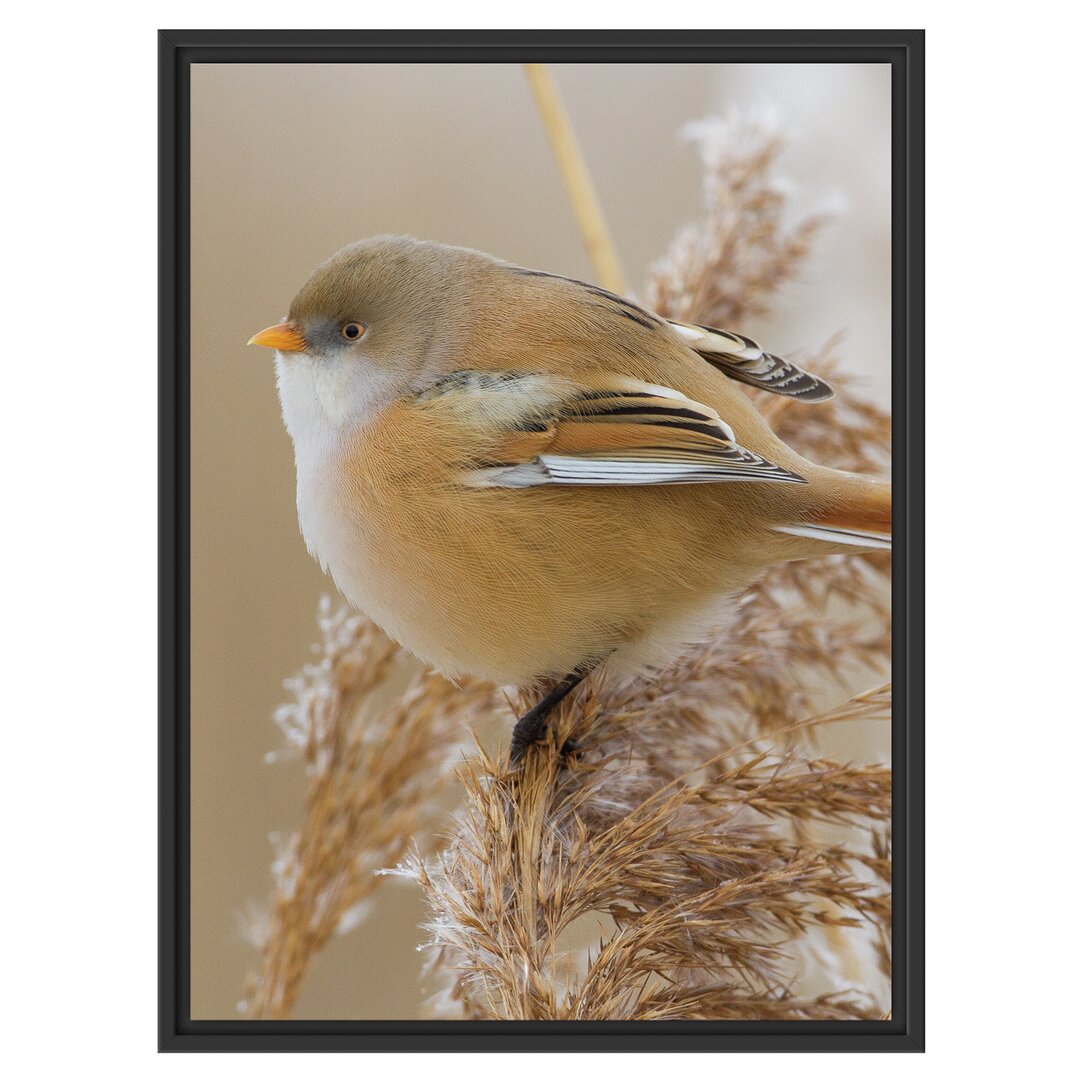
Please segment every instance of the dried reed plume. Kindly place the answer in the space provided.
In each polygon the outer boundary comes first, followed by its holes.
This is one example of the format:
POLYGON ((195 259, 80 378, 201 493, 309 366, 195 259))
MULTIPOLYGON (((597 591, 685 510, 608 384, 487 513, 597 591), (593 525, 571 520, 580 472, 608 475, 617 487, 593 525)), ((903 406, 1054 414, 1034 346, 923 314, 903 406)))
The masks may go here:
MULTIPOLYGON (((677 696, 645 701, 633 691, 614 695, 600 688, 561 712, 557 741, 569 736, 594 749, 567 765, 551 741, 516 771, 482 753, 465 777, 467 806, 441 854, 426 863, 413 855, 401 870, 421 883, 435 914, 429 925, 434 964, 444 983, 437 1012, 478 1019, 580 1019, 825 1018, 878 1016, 882 1005, 864 994, 828 992, 807 999, 791 991, 794 974, 786 947, 812 930, 888 924, 888 895, 863 872, 875 850, 808 840, 800 825, 813 822, 853 826, 869 834, 889 817, 890 775, 886 767, 844 765, 760 747, 755 740, 721 743, 720 752, 674 780, 656 763, 682 757, 670 739, 682 706, 677 696)), ((867 713, 889 708, 884 691, 865 702, 867 713)), ((803 731, 830 718, 805 719, 803 731)))
POLYGON ((734 114, 726 120, 714 118, 689 126, 685 133, 699 144, 705 164, 705 222, 682 229, 655 272, 646 297, 649 307, 667 317, 722 327, 746 326, 748 316, 764 314, 771 306, 779 287, 791 278, 809 252, 813 239, 826 220, 822 215, 813 215, 788 230, 782 225, 788 202, 784 187, 777 179, 775 165, 784 148, 785 139, 767 122, 748 120, 734 114))
POLYGON ((303 825, 278 855, 273 868, 275 891, 267 920, 257 923, 253 934, 262 952, 260 968, 249 980, 245 1012, 254 1018, 279 1019, 290 1016, 307 968, 334 932, 356 926, 378 881, 377 870, 398 860, 418 831, 431 824, 425 818, 447 761, 464 733, 460 717, 471 709, 491 711, 499 706, 491 689, 475 683, 455 687, 421 666, 368 621, 341 611, 332 613, 325 598, 320 612, 321 658, 290 683, 295 701, 280 708, 275 718, 290 745, 304 755, 309 781, 303 825))
MULTIPOLYGON (((428 790, 458 753, 461 733, 504 707, 482 686, 453 687, 422 672, 366 622, 323 614, 323 663, 309 668, 280 719, 292 742, 305 750, 311 778, 305 822, 276 869, 276 894, 250 999, 252 1016, 288 1016, 307 963, 375 887, 380 866, 418 882, 429 903, 427 980, 438 990, 426 1009, 433 1016, 487 1019, 876 1019, 888 1010, 891 774, 887 766, 830 761, 815 751, 815 738, 828 724, 887 721, 892 700, 888 683, 822 712, 823 683, 843 692, 889 666, 889 563, 887 555, 821 559, 776 567, 733 603, 725 626, 667 671, 619 685, 592 679, 554 716, 554 736, 511 769, 506 752, 509 721, 502 722, 499 751, 479 745, 461 773, 465 802, 432 855, 428 790), (582 749, 566 761, 555 749, 572 736, 582 749), (363 705, 381 695, 381 710, 363 705)), ((734 327, 765 311, 808 253, 820 218, 784 228, 785 198, 772 177, 783 140, 767 129, 731 120, 697 127, 706 165, 706 220, 682 233, 657 269, 647 300, 659 312, 679 319, 734 327)), ((871 473, 888 467, 889 416, 849 386, 830 342, 806 365, 828 376, 839 392, 833 401, 810 408, 763 394, 754 398, 782 438, 810 457, 836 467, 871 473)))

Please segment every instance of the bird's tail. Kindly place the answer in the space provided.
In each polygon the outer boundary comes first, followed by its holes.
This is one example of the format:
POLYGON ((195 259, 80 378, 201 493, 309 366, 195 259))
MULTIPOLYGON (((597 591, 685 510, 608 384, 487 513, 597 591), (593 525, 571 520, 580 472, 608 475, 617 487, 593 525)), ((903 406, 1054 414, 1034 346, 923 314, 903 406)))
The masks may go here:
POLYGON ((775 526, 776 531, 821 543, 820 553, 827 553, 827 547, 836 550, 887 550, 891 548, 891 484, 852 474, 831 472, 828 483, 823 485, 823 495, 817 507, 800 520, 789 525, 775 526))

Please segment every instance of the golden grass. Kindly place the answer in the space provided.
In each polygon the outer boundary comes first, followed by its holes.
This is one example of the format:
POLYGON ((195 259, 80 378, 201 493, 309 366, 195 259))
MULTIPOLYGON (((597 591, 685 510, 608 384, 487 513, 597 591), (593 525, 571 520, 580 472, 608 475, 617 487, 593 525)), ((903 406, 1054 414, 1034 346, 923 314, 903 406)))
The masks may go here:
MULTIPOLYGON (((879 1015, 880 1005, 859 994, 831 992, 808 1001, 789 992, 792 974, 786 946, 815 927, 888 926, 888 892, 859 872, 874 856, 873 837, 889 816, 890 774, 885 767, 845 765, 764 746, 759 734, 740 742, 715 730, 714 755, 678 771, 686 757, 671 736, 681 719, 678 694, 660 700, 593 687, 559 711, 555 737, 516 769, 481 750, 464 777, 466 808, 439 855, 425 860, 412 854, 401 870, 423 886, 434 914, 428 925, 434 967, 444 982, 438 1011, 482 1019, 683 1019, 726 1016, 819 1017, 879 1015), (812 820, 845 825, 868 836, 865 848, 810 841, 795 825, 812 820), (568 736, 596 749, 566 763, 555 748, 568 736), (568 931, 588 916, 594 929, 585 947, 568 944, 568 931)), ((850 710, 862 718, 888 709, 887 687, 850 710)), ((802 719, 800 732, 842 716, 802 719)))
POLYGON ((378 870, 399 860, 415 834, 432 823, 425 818, 446 771, 445 764, 462 737, 461 717, 473 709, 496 709, 499 705, 491 688, 472 684, 455 687, 422 667, 369 622, 341 610, 332 614, 326 600, 319 618, 323 637, 319 663, 309 664, 293 683, 295 701, 279 710, 277 719, 291 745, 302 753, 309 779, 303 823, 274 863, 275 890, 268 917, 258 934, 262 963, 247 985, 246 1012, 254 1018, 279 1019, 290 1016, 310 962, 336 931, 360 920, 366 902, 379 883, 378 870))

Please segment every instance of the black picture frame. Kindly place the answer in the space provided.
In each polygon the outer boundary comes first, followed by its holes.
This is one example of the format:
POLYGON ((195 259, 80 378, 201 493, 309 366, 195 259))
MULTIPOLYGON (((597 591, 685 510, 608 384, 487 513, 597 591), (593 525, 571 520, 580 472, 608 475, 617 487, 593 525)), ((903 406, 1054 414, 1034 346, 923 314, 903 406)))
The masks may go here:
POLYGON ((916 30, 665 31, 557 31, 161 30, 159 34, 159 952, 159 1049, 166 1051, 922 1051, 924 1044, 924 499, 924 32, 916 30), (398 62, 877 62, 892 66, 892 283, 894 572, 893 595, 894 938, 893 1019, 879 1021, 738 1022, 734 1021, 230 1021, 190 1019, 189 643, 189 106, 190 66, 195 63, 398 62))

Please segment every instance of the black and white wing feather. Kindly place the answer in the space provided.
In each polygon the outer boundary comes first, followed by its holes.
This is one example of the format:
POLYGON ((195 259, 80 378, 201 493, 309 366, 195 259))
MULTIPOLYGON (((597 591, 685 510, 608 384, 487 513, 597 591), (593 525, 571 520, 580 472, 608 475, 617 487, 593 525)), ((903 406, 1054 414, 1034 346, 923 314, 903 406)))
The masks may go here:
POLYGON ((806 483, 802 477, 740 446, 732 429, 714 410, 670 388, 657 386, 620 376, 594 376, 571 383, 542 376, 507 372, 458 372, 427 392, 421 401, 438 399, 500 428, 498 437, 483 441, 485 458, 469 471, 467 482, 473 486, 521 488, 547 484, 590 485, 637 485, 748 482, 806 483))
POLYGON ((787 360, 765 351, 752 339, 739 334, 710 327, 669 321, 668 325, 682 338, 689 347, 730 377, 759 389, 809 402, 826 401, 835 393, 827 383, 787 360))
POLYGON ((585 303, 614 313, 647 330, 668 326, 692 349, 730 377, 759 389, 809 402, 825 401, 833 396, 833 390, 826 382, 782 358, 764 351, 755 341, 740 334, 711 327, 666 320, 625 298, 588 283, 546 272, 511 266, 508 271, 521 277, 545 279, 577 292, 585 303))

